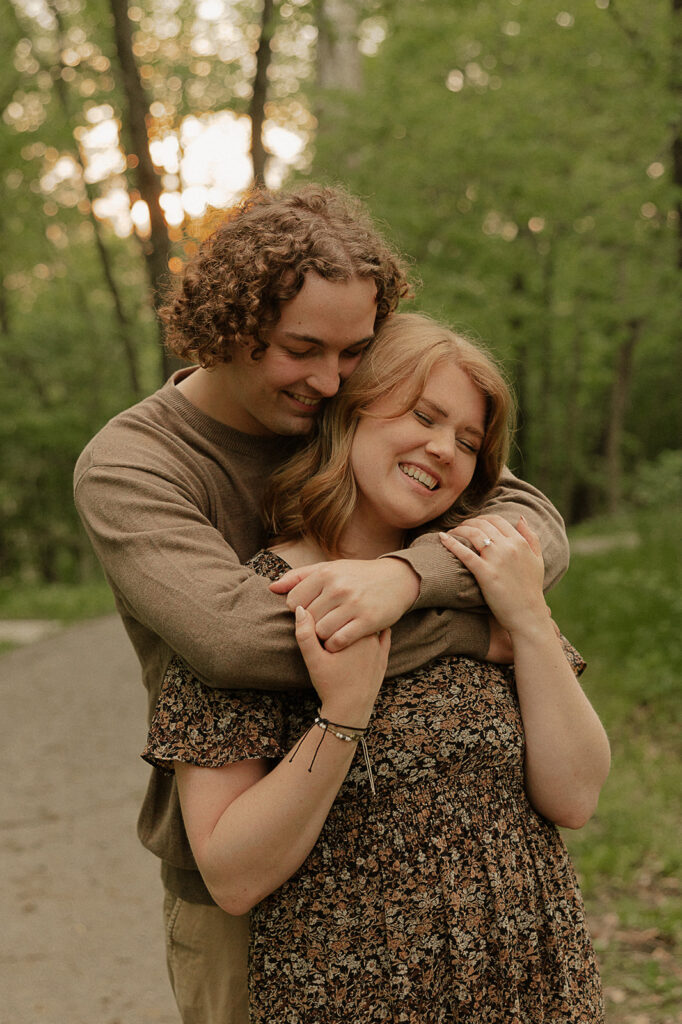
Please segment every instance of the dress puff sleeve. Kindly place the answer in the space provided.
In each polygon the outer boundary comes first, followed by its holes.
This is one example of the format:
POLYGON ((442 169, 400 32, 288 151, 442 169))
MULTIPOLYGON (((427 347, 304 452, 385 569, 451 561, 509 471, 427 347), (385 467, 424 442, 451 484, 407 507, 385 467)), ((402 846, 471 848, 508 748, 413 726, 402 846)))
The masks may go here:
POLYGON ((577 677, 581 676, 587 666, 587 664, 579 652, 567 639, 563 634, 560 634, 560 639, 564 653, 573 671, 577 677))
POLYGON ((286 698, 277 694, 246 690, 230 691, 208 687, 196 678, 183 660, 175 655, 167 668, 162 688, 149 730, 145 748, 141 755, 145 761, 171 775, 174 761, 214 768, 233 762, 255 758, 279 759, 287 752, 286 715, 286 698))

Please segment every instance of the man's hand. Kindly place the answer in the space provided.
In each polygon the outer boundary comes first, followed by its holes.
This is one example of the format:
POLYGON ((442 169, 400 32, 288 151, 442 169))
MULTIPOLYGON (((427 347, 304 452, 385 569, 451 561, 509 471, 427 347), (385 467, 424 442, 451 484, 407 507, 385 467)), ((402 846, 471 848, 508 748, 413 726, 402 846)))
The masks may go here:
POLYGON ((485 661, 501 664, 513 664, 513 651, 510 634, 504 630, 493 616, 488 617, 490 629, 490 642, 488 650, 485 656, 485 661))
POLYGON ((287 594, 287 605, 293 612, 298 605, 307 609, 315 620, 317 634, 328 651, 335 652, 342 650, 362 637, 368 636, 391 626, 412 606, 419 593, 419 578, 409 564, 400 559, 385 558, 373 560, 342 560, 318 563, 289 571, 269 587, 274 593, 287 594))

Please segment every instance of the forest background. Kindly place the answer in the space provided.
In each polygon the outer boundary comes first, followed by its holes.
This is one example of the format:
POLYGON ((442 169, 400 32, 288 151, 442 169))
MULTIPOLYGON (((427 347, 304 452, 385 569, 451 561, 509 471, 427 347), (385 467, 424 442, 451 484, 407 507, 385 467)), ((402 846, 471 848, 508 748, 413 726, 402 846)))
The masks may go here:
POLYGON ((678 856, 667 842, 674 790, 672 708, 682 657, 673 619, 681 601, 672 576, 682 494, 680 295, 682 264, 682 0, 329 0, 0 0, 0 233, 0 460, 0 612, 34 614, 47 590, 63 605, 66 586, 83 595, 77 614, 107 607, 91 551, 72 508, 72 467, 83 445, 109 417, 159 386, 170 371, 154 309, 215 218, 254 180, 271 184, 308 179, 340 183, 364 198, 392 241, 410 257, 420 284, 412 304, 481 337, 505 363, 519 398, 520 420, 512 466, 549 495, 594 556, 588 568, 578 560, 556 600, 562 626, 586 652, 608 646, 611 658, 597 656, 595 684, 619 754, 636 774, 614 791, 598 822, 576 840, 575 852, 597 912, 613 1022, 680 1021, 673 1008, 681 982, 671 963, 679 934, 678 856), (634 785, 648 804, 651 836, 646 840, 627 806, 634 785), (614 698, 614 673, 630 680, 614 698), (205 143, 197 170, 196 139, 205 143))

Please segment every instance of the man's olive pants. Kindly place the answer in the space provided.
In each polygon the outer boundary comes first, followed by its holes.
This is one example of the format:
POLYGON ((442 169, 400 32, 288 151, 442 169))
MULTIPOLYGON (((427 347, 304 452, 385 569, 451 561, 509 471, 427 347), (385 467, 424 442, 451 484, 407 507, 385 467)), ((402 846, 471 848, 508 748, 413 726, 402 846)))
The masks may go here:
POLYGON ((248 1024, 248 962, 249 916, 232 917, 216 906, 190 903, 166 891, 164 905, 168 972, 183 1024, 248 1024))

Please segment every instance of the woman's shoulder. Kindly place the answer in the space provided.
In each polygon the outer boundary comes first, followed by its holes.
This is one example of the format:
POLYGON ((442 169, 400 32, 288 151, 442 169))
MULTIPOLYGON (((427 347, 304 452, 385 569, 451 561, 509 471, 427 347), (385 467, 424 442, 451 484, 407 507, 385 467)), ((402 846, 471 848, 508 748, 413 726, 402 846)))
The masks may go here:
POLYGON ((166 772, 172 772, 174 760, 206 767, 218 767, 230 762, 258 757, 281 758, 287 749, 285 727, 288 695, 249 690, 223 690, 208 686, 195 676, 191 668, 175 654, 167 667, 162 688, 152 719, 145 748, 141 756, 152 765, 166 772))
POLYGON ((247 561, 246 565, 251 568, 259 575, 275 581, 288 572, 291 567, 282 557, 271 550, 267 549, 263 549, 258 552, 251 558, 247 561))

